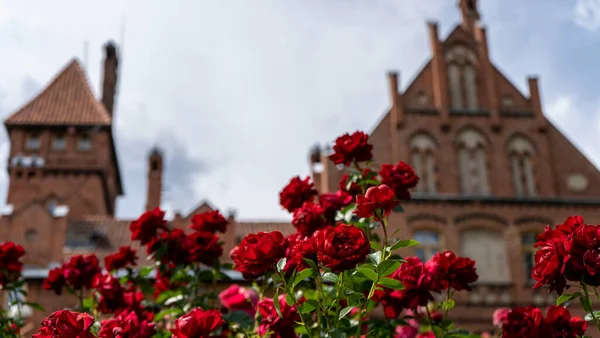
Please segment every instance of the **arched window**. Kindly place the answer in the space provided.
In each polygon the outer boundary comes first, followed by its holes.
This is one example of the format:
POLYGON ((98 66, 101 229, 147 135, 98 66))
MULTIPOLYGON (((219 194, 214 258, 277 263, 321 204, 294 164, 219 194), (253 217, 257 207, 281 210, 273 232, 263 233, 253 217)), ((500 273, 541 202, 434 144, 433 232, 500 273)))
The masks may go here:
POLYGON ((448 70, 450 87, 451 99, 451 107, 454 109, 460 109, 464 108, 462 97, 462 89, 460 75, 460 69, 457 65, 451 64, 453 65, 449 65, 448 70))
POLYGON ((429 230, 419 230, 414 232, 414 239, 420 243, 419 245, 415 247, 415 252, 416 256, 420 258, 424 262, 428 261, 434 254, 440 251, 441 247, 440 235, 437 231, 429 230))
POLYGON ((451 108, 457 110, 464 110, 462 109, 474 110, 478 109, 477 81, 476 66, 477 57, 473 51, 463 46, 459 45, 452 48, 446 53, 446 57, 448 64, 448 79, 451 104, 451 108))
POLYGON ((510 281, 509 271, 507 263, 506 248, 503 234, 493 230, 482 228, 476 228, 463 231, 460 236, 460 240, 461 256, 468 257, 476 261, 476 267, 479 277, 478 281, 485 283, 501 283, 510 281))
POLYGON ((470 110, 474 110, 478 109, 477 89, 476 80, 476 74, 474 69, 471 65, 467 65, 463 68, 464 70, 464 77, 466 100, 466 107, 470 110))
POLYGON ((436 166, 434 154, 437 147, 434 139, 426 133, 420 133, 413 136, 410 141, 411 157, 412 165, 416 173, 420 178, 420 179, 415 191, 422 193, 436 193, 436 166))
POLYGON ((524 270, 525 268, 525 282, 532 283, 534 282, 531 276, 534 263, 534 256, 537 249, 533 247, 536 242, 537 232, 526 232, 521 234, 521 248, 524 270))
POLYGON ((514 186, 516 196, 522 197, 527 196, 532 197, 536 196, 536 188, 533 164, 533 157, 535 154, 535 150, 532 144, 526 139, 520 136, 516 136, 509 142, 509 153, 514 186))
POLYGON ((467 129, 460 133, 457 138, 458 156, 458 163, 461 185, 461 190, 463 194, 470 195, 488 195, 489 191, 487 173, 487 168, 485 152, 485 147, 487 143, 483 135, 479 132, 473 129, 467 129))

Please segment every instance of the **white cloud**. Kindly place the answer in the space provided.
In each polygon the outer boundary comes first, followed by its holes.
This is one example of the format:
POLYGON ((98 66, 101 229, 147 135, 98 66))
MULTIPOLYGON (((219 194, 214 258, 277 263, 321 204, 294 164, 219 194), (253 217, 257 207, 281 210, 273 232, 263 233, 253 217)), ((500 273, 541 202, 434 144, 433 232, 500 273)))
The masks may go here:
POLYGON ((600 27, 600 0, 577 0, 574 13, 574 20, 576 24, 587 29, 591 31, 597 31, 600 27))

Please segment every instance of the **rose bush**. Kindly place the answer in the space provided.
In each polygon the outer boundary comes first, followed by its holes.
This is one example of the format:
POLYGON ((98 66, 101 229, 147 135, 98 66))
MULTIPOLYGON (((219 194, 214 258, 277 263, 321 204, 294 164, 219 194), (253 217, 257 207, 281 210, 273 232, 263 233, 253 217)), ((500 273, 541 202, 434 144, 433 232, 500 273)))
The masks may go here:
MULTIPOLYGON (((581 217, 572 217, 556 227, 548 227, 538 238, 532 277, 537 281, 535 288, 545 285, 559 293, 576 285, 581 291, 560 296, 558 305, 579 299, 588 314, 585 319, 574 316, 563 306, 552 306, 545 312, 533 306, 498 310, 490 320, 498 332, 475 335, 456 327, 448 315, 455 306, 455 292, 468 292, 478 279, 476 262, 449 251, 439 252, 426 261, 413 257, 400 257, 397 250, 419 244, 413 240, 396 238, 389 230, 393 225, 392 212, 402 212, 401 202, 410 198, 409 190, 417 185, 419 178, 407 163, 384 164, 378 172, 369 167, 372 148, 365 133, 357 132, 338 137, 329 158, 346 169, 336 192, 319 194, 310 179, 293 178, 280 192, 280 205, 291 214, 296 233, 286 236, 277 231, 249 234, 229 253, 235 265, 221 263, 223 245, 218 233, 226 233, 228 220, 217 210, 194 215, 188 229, 173 229, 165 219, 165 212, 157 208, 143 214, 130 224, 131 240, 144 247, 150 259, 142 264, 133 248, 126 246, 105 257, 103 268, 95 255, 76 255, 61 266, 51 270, 42 287, 58 295, 71 294, 80 300, 74 309, 56 311, 44 320, 34 337, 107 338, 292 337, 386 337, 409 338, 524 337, 578 337, 584 335, 588 320, 598 325, 597 314, 593 311, 590 295, 600 283, 600 226, 586 225, 581 217), (241 273, 248 285, 233 285, 227 272, 234 269, 241 273), (218 283, 229 283, 230 287, 218 293, 218 283), (380 319, 376 311, 383 311, 380 319)), ((24 282, 21 276, 23 248, 13 243, 0 244, 0 287, 16 298, 24 282)), ((12 317, 0 308, 0 331, 3 337, 18 337, 25 322, 22 316, 12 317)))

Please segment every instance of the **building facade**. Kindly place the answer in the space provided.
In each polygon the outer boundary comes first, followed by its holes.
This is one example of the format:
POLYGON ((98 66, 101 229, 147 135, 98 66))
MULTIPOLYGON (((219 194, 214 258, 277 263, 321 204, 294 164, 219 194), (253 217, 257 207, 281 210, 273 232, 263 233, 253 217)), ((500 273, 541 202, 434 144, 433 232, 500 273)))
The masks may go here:
MULTIPOLYGON (((409 85, 403 91, 398 87, 399 73, 388 73, 391 106, 370 135, 377 167, 384 163, 409 162, 421 178, 403 214, 392 214, 390 225, 403 238, 415 238, 421 244, 402 253, 427 259, 435 252, 448 249, 476 260, 479 280, 470 294, 459 293, 454 316, 461 326, 477 331, 490 329, 492 312, 499 307, 523 304, 548 305, 556 300, 544 290, 533 291, 530 277, 535 237, 546 225, 559 223, 572 214, 582 214, 589 223, 600 223, 600 171, 545 118, 537 77, 528 78, 529 94, 521 93, 492 62, 485 28, 480 26, 477 0, 460 0, 459 5, 462 20, 446 38, 440 38, 437 23, 428 23, 431 57, 409 85)), ((130 243, 129 220, 116 219, 114 215, 116 200, 123 192, 113 128, 118 75, 118 50, 113 43, 105 45, 105 56, 101 98, 94 97, 82 68, 76 59, 68 63, 41 93, 4 121, 11 144, 7 170, 10 178, 6 204, 0 217, 0 241, 13 241, 24 246, 27 252, 24 258, 29 300, 43 305, 47 312, 74 305, 78 301, 41 290, 41 282, 49 269, 76 254, 94 252, 101 258, 130 243)), ((336 167, 327 159, 328 151, 316 149, 310 155, 313 181, 321 193, 336 191, 344 169, 336 167)), ((227 254, 245 235, 253 232, 278 230, 288 235, 296 231, 290 223, 250 223, 236 220, 231 214, 228 232, 222 236, 227 254)), ((164 169, 163 153, 156 147, 148 155, 146 211, 160 205, 164 169)), ((207 202, 203 202, 188 214, 177 213, 170 225, 186 229, 193 214, 215 209, 207 202)), ((32 330, 47 314, 33 312, 28 330, 32 330)))

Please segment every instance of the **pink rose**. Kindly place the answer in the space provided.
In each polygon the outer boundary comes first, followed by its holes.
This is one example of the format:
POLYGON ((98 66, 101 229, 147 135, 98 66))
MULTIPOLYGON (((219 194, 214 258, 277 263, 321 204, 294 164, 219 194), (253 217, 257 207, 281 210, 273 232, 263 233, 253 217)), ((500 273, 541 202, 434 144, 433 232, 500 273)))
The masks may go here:
POLYGON ((256 304, 258 303, 259 297, 258 293, 254 289, 250 288, 245 288, 234 284, 219 294, 219 298, 222 305, 226 308, 230 310, 237 310, 246 312, 249 316, 254 317, 256 304))

